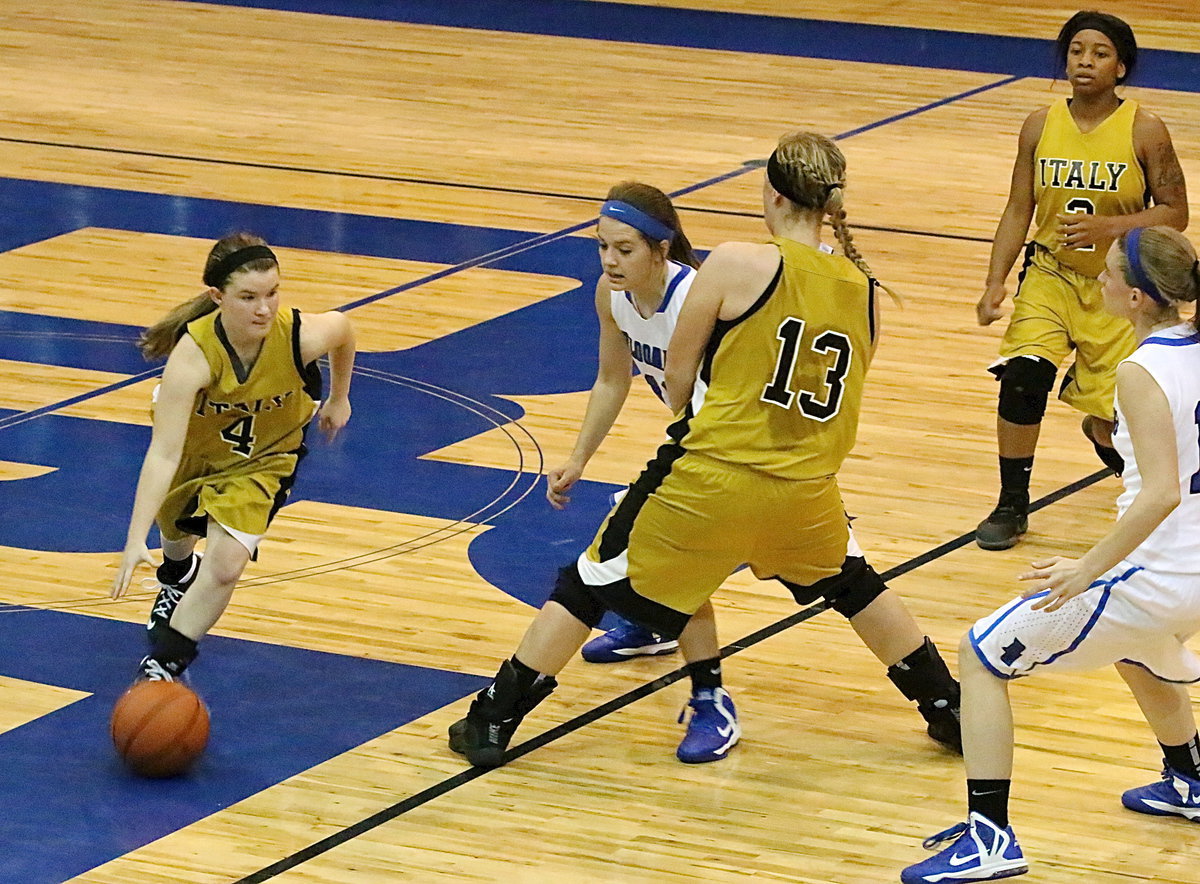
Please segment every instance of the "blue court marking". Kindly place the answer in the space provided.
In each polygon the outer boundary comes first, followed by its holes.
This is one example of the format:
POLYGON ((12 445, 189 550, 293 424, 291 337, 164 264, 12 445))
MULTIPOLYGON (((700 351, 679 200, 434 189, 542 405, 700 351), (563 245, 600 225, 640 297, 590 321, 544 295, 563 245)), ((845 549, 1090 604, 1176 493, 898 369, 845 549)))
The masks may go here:
POLYGON ((489 679, 471 675, 217 636, 206 637, 192 684, 211 708, 212 728, 209 749, 188 776, 153 782, 129 774, 115 757, 108 735, 108 718, 114 702, 128 685, 133 656, 145 642, 143 626, 65 613, 28 609, 5 615, 0 654, 0 675, 89 693, 89 697, 0 735, 0 795, 5 796, 0 826, 0 881, 24 884, 55 884, 127 853, 480 689, 489 679))
MULTIPOLYGON (((209 0, 212 4, 450 27, 619 42, 718 50, 1035 77, 1061 77, 1051 40, 942 30, 652 6, 584 0, 407 0, 403 3, 380 3, 375 0, 209 0)), ((1200 53, 1141 48, 1132 85, 1188 92, 1200 92, 1200 53)))
MULTIPOLYGON (((364 372, 354 382, 355 419, 334 446, 317 447, 304 465, 296 497, 451 521, 501 500, 504 510, 468 550, 472 565, 484 578, 514 597, 540 606, 553 584, 554 572, 589 541, 614 485, 582 481, 567 512, 553 511, 537 493, 512 499, 513 471, 422 460, 422 455, 496 426, 496 414, 514 421, 524 412, 504 396, 586 391, 594 378, 596 325, 591 295, 598 272, 592 239, 563 233, 535 236, 522 232, 294 209, 0 178, 0 250, 7 250, 89 226, 211 239, 237 228, 255 229, 278 246, 426 261, 464 268, 486 262, 498 269, 575 278, 581 284, 560 295, 408 350, 361 355, 364 372), (388 379, 433 377, 459 396, 439 396, 418 384, 400 388, 388 379)), ((479 681, 452 674, 209 636, 195 678, 214 711, 214 745, 195 777, 206 787, 189 792, 189 779, 169 785, 122 779, 104 741, 104 720, 142 640, 140 627, 63 613, 9 608, 0 655, 0 674, 95 692, 95 696, 0 736, 0 756, 8 773, 0 785, 20 805, 18 846, 0 867, 0 880, 42 881, 36 874, 59 875, 92 867, 472 691, 479 681), (306 691, 327 666, 331 701, 315 709, 278 690, 280 674, 302 673, 306 691), (251 732, 269 708, 280 741, 263 748, 221 728, 251 732), (47 780, 45 752, 64 754, 77 752, 79 765, 65 765, 61 780, 47 780), (96 673, 96 682, 60 673, 61 657, 75 657, 96 673), (292 730, 330 731, 337 744, 301 740, 290 756, 292 730), (346 709, 393 701, 387 716, 345 716, 346 709), (155 807, 163 828, 136 829, 148 815, 143 798, 155 807), (96 819, 115 791, 128 821, 115 809, 96 819), (21 792, 18 781, 29 778, 40 788, 21 792), (273 708, 261 694, 282 693, 273 708), (60 648, 82 648, 89 654, 62 654, 60 648), (54 841, 30 834, 58 831, 54 841), (252 707, 239 712, 239 695, 252 707)), ((0 483, 0 513, 22 516, 0 519, 0 544, 31 549, 113 551, 121 548, 136 477, 150 432, 141 426, 67 417, 45 408, 35 414, 0 411, 0 459, 52 467, 47 475, 0 483)), ((0 311, 0 358, 135 374, 147 371, 130 345, 130 327, 0 311)))

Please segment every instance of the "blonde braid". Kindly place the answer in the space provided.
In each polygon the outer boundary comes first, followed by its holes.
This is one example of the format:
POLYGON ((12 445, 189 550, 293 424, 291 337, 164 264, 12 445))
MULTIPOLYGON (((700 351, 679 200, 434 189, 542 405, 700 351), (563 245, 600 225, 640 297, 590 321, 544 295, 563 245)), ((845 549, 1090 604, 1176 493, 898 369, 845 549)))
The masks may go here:
MULTIPOLYGON (((835 236, 842 248, 843 254, 861 271, 869 278, 875 279, 873 271, 854 244, 851 230, 846 220, 846 213, 843 205, 841 184, 833 184, 826 208, 835 236)), ((876 279, 876 284, 880 287, 898 304, 903 304, 903 299, 897 291, 876 279)))
MULTIPOLYGON (((774 153, 786 178, 787 196, 797 208, 820 211, 830 216, 834 232, 845 256, 868 277, 874 279, 871 269, 853 242, 843 206, 846 164, 845 157, 832 139, 812 132, 792 132, 781 137, 774 153)), ((895 302, 902 303, 900 296, 895 290, 875 280, 895 302)))

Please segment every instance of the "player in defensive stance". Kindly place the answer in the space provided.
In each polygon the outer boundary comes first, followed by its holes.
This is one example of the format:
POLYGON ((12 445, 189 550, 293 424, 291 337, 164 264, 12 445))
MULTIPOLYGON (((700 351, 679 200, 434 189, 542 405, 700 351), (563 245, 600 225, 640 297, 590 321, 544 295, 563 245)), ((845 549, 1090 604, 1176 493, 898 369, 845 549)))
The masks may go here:
POLYGON ((809 132, 784 136, 768 162, 762 197, 769 243, 727 243, 715 249, 698 272, 678 320, 666 359, 666 398, 676 416, 665 444, 604 522, 590 548, 562 572, 550 598, 528 630, 514 657, 502 664, 493 684, 477 696, 466 718, 450 728, 450 747, 481 767, 502 765, 506 748, 520 720, 554 689, 557 676, 608 608, 659 634, 673 639, 734 569, 746 562, 757 577, 781 581, 803 605, 823 597, 851 623, 908 698, 915 699, 935 738, 952 746, 958 743, 957 686, 939 655, 904 606, 854 548, 835 476, 855 439, 864 377, 874 350, 877 326, 876 283, 852 241, 842 204, 846 160, 832 140, 809 132), (820 228, 828 214, 845 256, 820 251, 820 228))
POLYGON ((1125 464, 1118 519, 1111 531, 1078 561, 1055 556, 1035 563, 1022 579, 1033 583, 1028 592, 972 626, 961 644, 962 722, 968 793, 968 820, 926 840, 927 847, 953 841, 938 854, 903 871, 904 884, 950 884, 1020 875, 1029 869, 1007 818, 1013 754, 1013 725, 1007 681, 1039 671, 1096 669, 1111 663, 1129 685, 1165 756, 1162 780, 1124 792, 1123 806, 1138 813, 1181 816, 1200 823, 1200 744, 1186 684, 1200 681, 1200 661, 1183 643, 1200 629, 1200 450, 1196 427, 1200 408, 1200 331, 1193 322, 1181 322, 1177 305, 1200 300, 1200 266, 1187 238, 1167 226, 1132 229, 1111 246, 1101 279, 1105 309, 1131 322, 1138 347, 1118 366, 1115 445, 1125 464))

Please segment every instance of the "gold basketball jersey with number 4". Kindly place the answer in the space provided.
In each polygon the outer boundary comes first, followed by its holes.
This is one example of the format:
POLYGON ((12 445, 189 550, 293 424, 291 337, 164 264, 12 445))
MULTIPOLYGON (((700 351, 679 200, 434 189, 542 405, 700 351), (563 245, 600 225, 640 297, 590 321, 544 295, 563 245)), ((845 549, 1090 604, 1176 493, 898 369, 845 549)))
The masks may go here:
POLYGON ((1034 190, 1036 208, 1034 240, 1048 249, 1059 262, 1088 276, 1098 277, 1104 267, 1105 256, 1111 240, 1087 248, 1069 249, 1058 244, 1057 215, 1061 213, 1084 213, 1110 216, 1136 213, 1147 206, 1148 195, 1145 174, 1136 156, 1133 139, 1133 125, 1138 106, 1136 101, 1126 99, 1110 116, 1088 133, 1082 133, 1071 115, 1066 98, 1055 101, 1050 107, 1034 158, 1034 190))
POLYGON ((186 331, 199 345, 212 371, 213 381, 198 394, 191 416, 185 446, 186 459, 203 461, 209 473, 242 468, 266 454, 290 452, 299 448, 303 440, 303 429, 313 415, 320 382, 315 365, 307 369, 300 364, 298 311, 279 310, 254 364, 247 372, 225 336, 216 311, 189 323, 186 331))

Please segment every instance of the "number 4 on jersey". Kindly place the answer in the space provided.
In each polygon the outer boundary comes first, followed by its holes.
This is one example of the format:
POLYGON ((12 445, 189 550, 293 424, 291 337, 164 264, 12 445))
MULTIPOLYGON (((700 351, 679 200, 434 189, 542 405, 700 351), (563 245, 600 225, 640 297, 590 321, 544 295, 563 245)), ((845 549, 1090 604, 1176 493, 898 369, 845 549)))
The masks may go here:
POLYGON ((255 437, 253 433, 254 415, 246 415, 239 418, 222 430, 220 434, 223 439, 231 444, 232 451, 244 457, 248 457, 252 454, 255 437))
POLYGON ((809 391, 793 392, 789 386, 799 352, 799 347, 806 322, 796 317, 786 317, 777 331, 777 338, 782 342, 772 380, 764 388, 761 399, 788 410, 794 402, 806 417, 822 422, 829 420, 839 412, 844 388, 844 380, 851 366, 853 347, 849 337, 839 332, 828 330, 821 333, 812 341, 811 350, 822 355, 837 354, 825 375, 826 396, 822 401, 809 391))

